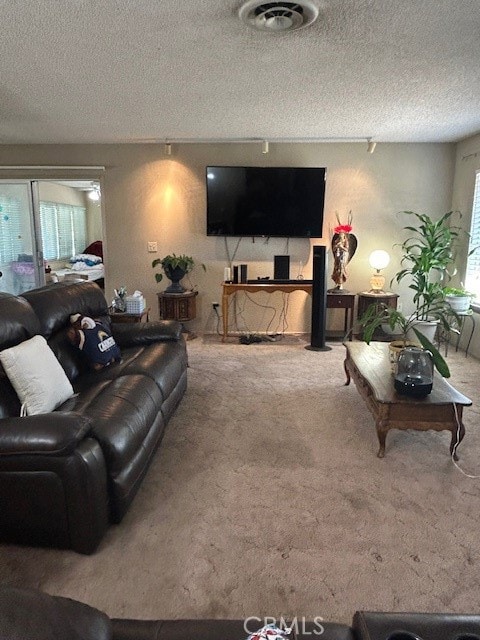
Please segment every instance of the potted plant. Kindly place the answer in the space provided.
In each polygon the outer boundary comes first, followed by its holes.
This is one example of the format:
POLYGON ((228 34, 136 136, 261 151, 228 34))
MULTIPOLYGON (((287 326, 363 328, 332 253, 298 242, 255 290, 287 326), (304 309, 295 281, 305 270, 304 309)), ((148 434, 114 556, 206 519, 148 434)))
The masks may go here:
POLYGON ((445 300, 456 313, 466 313, 470 309, 471 301, 475 296, 475 294, 468 291, 462 287, 444 287, 443 291, 445 296, 445 300))
POLYGON ((410 316, 406 316, 401 312, 383 305, 369 307, 360 320, 363 331, 363 337, 366 342, 370 342, 376 329, 384 325, 392 332, 401 336, 400 348, 408 340, 417 342, 432 353, 434 364, 443 377, 450 377, 448 366, 438 350, 433 343, 438 325, 447 333, 457 324, 458 318, 451 306, 446 303, 442 281, 450 275, 448 270, 452 263, 454 246, 459 234, 459 227, 451 225, 452 211, 445 214, 436 222, 427 215, 405 210, 406 215, 413 217, 415 224, 403 227, 411 235, 399 245, 403 252, 401 263, 402 268, 391 280, 399 283, 408 278, 410 282, 408 286, 413 292, 414 311, 410 316))
POLYGON ((414 291, 413 300, 415 308, 412 318, 417 322, 414 326, 425 332, 428 324, 433 325, 427 335, 432 343, 434 338, 436 327, 440 321, 447 329, 451 316, 451 308, 445 304, 445 296, 442 282, 445 278, 450 276, 448 270, 452 263, 454 246, 459 234, 459 227, 451 225, 452 211, 445 214, 437 221, 432 220, 427 214, 421 214, 411 211, 406 211, 402 213, 414 217, 415 226, 407 226, 403 228, 411 232, 410 236, 400 245, 403 252, 401 263, 403 267, 394 277, 392 281, 401 282, 406 278, 410 279, 409 288, 414 291))
MULTIPOLYGON (((179 283, 187 273, 191 272, 195 265, 193 258, 184 254, 178 256, 174 253, 165 257, 153 260, 152 267, 155 268, 160 264, 166 276, 170 279, 171 283, 165 291, 168 293, 183 293, 186 289, 179 283)), ((158 283, 162 281, 163 277, 162 273, 157 272, 155 275, 156 282, 158 283)), ((204 271, 206 266, 202 264, 204 271)))
MULTIPOLYGON (((448 365, 437 348, 417 327, 417 319, 415 315, 408 317, 396 309, 384 304, 377 305, 370 305, 359 321, 363 331, 363 339, 368 345, 371 341, 375 330, 386 325, 397 338, 390 343, 390 359, 393 365, 401 350, 408 346, 421 346, 432 354, 433 363, 438 372, 445 378, 451 377, 448 365), (410 338, 413 334, 415 341, 410 338)), ((444 314, 442 323, 446 320, 448 314, 444 314)), ((447 326, 451 330, 451 320, 447 326)))

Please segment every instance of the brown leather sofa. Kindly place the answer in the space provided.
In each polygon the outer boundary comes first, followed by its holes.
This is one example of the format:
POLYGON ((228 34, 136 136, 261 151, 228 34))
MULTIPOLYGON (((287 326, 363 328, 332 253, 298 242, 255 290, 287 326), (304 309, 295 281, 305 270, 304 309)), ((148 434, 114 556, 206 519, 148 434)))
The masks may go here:
MULTIPOLYGON (((112 619, 97 609, 76 601, 43 593, 39 591, 3 586, 0 589, 0 637, 7 639, 20 638, 24 640, 236 640, 246 640, 249 633, 263 626, 261 621, 256 628, 243 620, 152 620, 112 619)), ((330 622, 322 622, 322 626, 297 618, 295 632, 289 637, 298 640, 480 640, 480 615, 470 615, 429 613, 391 613, 356 611, 351 626, 330 622)))
POLYGON ((0 292, 0 351, 38 334, 44 336, 72 383, 75 394, 51 413, 20 417, 20 402, 0 364, 0 540, 10 542, 70 548, 83 553, 93 553, 110 522, 120 522, 133 499, 148 468, 168 421, 185 392, 187 381, 187 360, 185 342, 181 336, 181 325, 173 321, 128 324, 112 323, 111 329, 122 354, 122 360, 98 372, 90 370, 80 354, 65 337, 71 314, 78 313, 110 322, 105 297, 98 286, 90 282, 78 283, 57 283, 27 292, 20 297, 0 292))

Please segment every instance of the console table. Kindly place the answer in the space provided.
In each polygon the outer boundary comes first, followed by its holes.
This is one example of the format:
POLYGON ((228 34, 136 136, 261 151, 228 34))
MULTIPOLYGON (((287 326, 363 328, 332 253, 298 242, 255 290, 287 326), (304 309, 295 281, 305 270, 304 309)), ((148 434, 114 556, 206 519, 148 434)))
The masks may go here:
MULTIPOLYGON (((398 294, 387 292, 378 293, 364 292, 358 293, 358 302, 357 319, 361 318, 370 306, 373 304, 378 312, 380 305, 384 305, 391 308, 396 309, 397 305, 398 294)), ((392 339, 390 335, 385 334, 381 328, 376 328, 373 335, 373 340, 378 341, 389 341, 392 339)))
MULTIPOLYGON (((312 294, 312 284, 299 280, 293 283, 260 282, 258 283, 223 283, 222 306, 223 334, 222 339, 224 342, 228 335, 229 297, 239 291, 245 291, 251 293, 256 293, 262 291, 269 293, 278 291, 286 293, 290 293, 297 290, 304 291, 310 295, 312 294)), ((333 294, 327 293, 327 308, 341 308, 345 310, 344 331, 344 335, 349 331, 349 340, 352 341, 353 325, 353 315, 355 299, 355 294, 333 294)))
POLYGON ((385 454, 386 435, 391 428, 403 430, 409 429, 425 431, 430 430, 449 430, 452 434, 450 448, 450 453, 457 459, 455 444, 461 442, 465 434, 465 430, 462 420, 463 407, 472 405, 472 401, 459 392, 437 373, 435 373, 432 392, 424 398, 420 399, 398 394, 395 389, 388 353, 388 344, 380 342, 372 342, 368 345, 362 342, 345 343, 346 355, 344 366, 347 386, 353 378, 357 389, 374 417, 379 443, 378 457, 383 458, 385 454))

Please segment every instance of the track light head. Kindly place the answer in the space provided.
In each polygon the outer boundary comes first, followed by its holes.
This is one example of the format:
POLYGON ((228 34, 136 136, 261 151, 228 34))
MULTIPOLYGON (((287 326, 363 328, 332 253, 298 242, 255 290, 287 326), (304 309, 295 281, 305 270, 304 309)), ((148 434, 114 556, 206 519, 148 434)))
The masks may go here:
POLYGON ((262 144, 262 153, 264 154, 268 154, 269 152, 269 144, 268 140, 264 140, 262 144))
POLYGON ((367 152, 371 154, 373 154, 374 151, 376 147, 377 142, 373 142, 371 138, 367 138, 367 152))
POLYGON ((165 155, 166 155, 170 156, 172 153, 172 147, 171 143, 167 142, 166 141, 164 148, 165 155))

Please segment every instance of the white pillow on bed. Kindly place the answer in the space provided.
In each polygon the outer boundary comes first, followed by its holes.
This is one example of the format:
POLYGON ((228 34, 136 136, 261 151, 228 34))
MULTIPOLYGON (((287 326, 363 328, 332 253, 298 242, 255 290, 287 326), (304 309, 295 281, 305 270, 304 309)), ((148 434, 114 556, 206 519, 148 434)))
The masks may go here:
POLYGON ((22 412, 31 415, 45 413, 52 411, 74 394, 73 388, 62 367, 43 336, 38 335, 13 347, 0 351, 0 360, 8 377, 22 404, 22 412))

